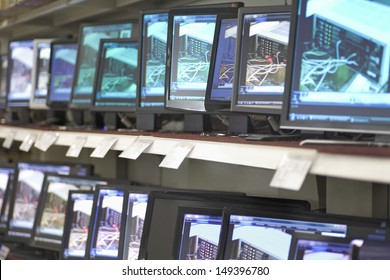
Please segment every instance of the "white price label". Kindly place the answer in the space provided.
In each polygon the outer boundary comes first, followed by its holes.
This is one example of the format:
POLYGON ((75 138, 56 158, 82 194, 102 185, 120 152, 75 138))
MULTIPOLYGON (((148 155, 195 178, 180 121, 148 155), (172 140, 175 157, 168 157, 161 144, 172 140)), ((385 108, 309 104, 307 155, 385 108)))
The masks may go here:
POLYGON ((34 147, 44 152, 46 152, 57 140, 59 136, 59 134, 58 133, 50 132, 46 132, 42 134, 41 135, 34 145, 34 147))
POLYGON ((107 153, 111 148, 117 141, 118 139, 117 137, 109 136, 107 137, 105 137, 101 143, 96 147, 90 156, 92 157, 99 158, 104 158, 107 153))
POLYGON ((297 191, 299 191, 307 175, 312 164, 316 157, 317 152, 313 151, 313 153, 305 154, 286 154, 281 160, 271 181, 270 185, 271 187, 280 188, 297 191))
POLYGON ((29 152, 37 137, 37 135, 35 134, 27 134, 20 146, 19 149, 20 150, 25 152, 29 152))
POLYGON ((71 157, 78 158, 87 140, 87 136, 79 136, 75 139, 74 143, 72 143, 68 150, 66 154, 67 157, 71 157))
POLYGON ((138 158, 154 141, 149 139, 142 139, 138 138, 132 142, 129 147, 124 150, 119 156, 119 157, 123 158, 132 159, 134 160, 138 158))
POLYGON ((12 132, 9 132, 4 141, 2 145, 2 147, 6 149, 10 149, 14 140, 14 138, 16 133, 14 131, 10 131, 12 132))
POLYGON ((195 144, 193 143, 189 143, 183 142, 178 144, 165 156, 163 160, 160 164, 161 165, 158 166, 167 168, 178 169, 179 168, 181 164, 191 151, 194 148, 195 144))
POLYGON ((10 250, 7 246, 3 245, 0 245, 0 260, 6 260, 7 257, 10 251, 10 250))

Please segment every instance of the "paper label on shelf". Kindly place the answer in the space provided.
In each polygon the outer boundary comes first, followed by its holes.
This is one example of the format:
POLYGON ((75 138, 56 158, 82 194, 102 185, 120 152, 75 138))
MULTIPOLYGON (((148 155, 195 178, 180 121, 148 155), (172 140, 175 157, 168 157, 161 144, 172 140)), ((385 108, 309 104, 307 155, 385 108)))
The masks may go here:
POLYGON ((29 152, 37 137, 37 135, 35 134, 27 134, 19 148, 19 150, 26 152, 29 152))
POLYGON ((6 149, 10 149, 13 143, 14 139, 14 138, 16 134, 14 131, 12 131, 8 133, 2 145, 2 147, 6 149))
POLYGON ((59 134, 58 133, 50 132, 46 132, 42 134, 41 134, 38 140, 35 142, 34 147, 44 152, 46 152, 57 140, 59 136, 59 134))
POLYGON ((182 142, 182 143, 177 144, 164 158, 162 162, 161 162, 159 166, 167 168, 178 169, 184 160, 194 147, 196 145, 193 143, 182 142))
POLYGON ((109 137, 105 137, 102 141, 94 150, 90 156, 92 157, 99 158, 104 158, 107 153, 116 142, 117 142, 118 138, 113 136, 107 136, 109 137))
POLYGON ((7 246, 3 245, 0 245, 0 260, 6 260, 7 257, 10 251, 10 250, 7 246))
POLYGON ((271 181, 270 186, 276 188, 281 188, 296 191, 300 190, 312 164, 316 157, 317 154, 314 150, 313 153, 307 154, 285 154, 281 160, 271 181))
POLYGON ((136 160, 154 141, 149 139, 142 139, 138 138, 132 142, 129 146, 129 147, 124 150, 119 156, 119 157, 124 158, 136 160))
POLYGON ((68 150, 66 154, 67 157, 71 157, 78 158, 86 142, 88 137, 86 136, 77 136, 75 140, 71 145, 68 150))

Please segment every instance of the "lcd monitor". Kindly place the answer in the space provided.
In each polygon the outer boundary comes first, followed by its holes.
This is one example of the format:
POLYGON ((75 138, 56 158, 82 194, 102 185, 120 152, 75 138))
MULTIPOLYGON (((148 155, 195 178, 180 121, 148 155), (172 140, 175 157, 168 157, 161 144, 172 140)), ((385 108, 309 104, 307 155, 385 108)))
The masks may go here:
POLYGON ((253 260, 288 260, 292 239, 295 233, 306 233, 337 238, 365 238, 384 241, 389 238, 389 224, 386 220, 313 213, 291 213, 276 211, 272 212, 268 211, 241 209, 231 207, 224 208, 224 216, 222 226, 221 244, 218 254, 218 259, 253 260))
POLYGON ((52 39, 35 39, 34 42, 33 54, 34 60, 33 65, 32 88, 31 97, 29 103, 30 109, 49 109, 46 105, 46 100, 48 91, 49 79, 49 65, 51 54, 51 45, 52 39))
POLYGON ((235 70, 233 84, 233 93, 231 106, 231 110, 235 112, 244 112, 252 114, 271 115, 277 115, 281 113, 283 96, 284 91, 287 60, 287 51, 289 47, 290 6, 266 6, 260 7, 240 8, 238 15, 237 43, 235 63, 235 70))
POLYGON ((7 227, 8 216, 10 203, 10 199, 12 191, 13 180, 15 171, 15 167, 10 167, 0 166, 0 232, 5 232, 7 227))
POLYGON ((98 53, 101 39, 118 38, 131 38, 132 34, 133 24, 129 21, 120 21, 116 22, 112 22, 91 24, 82 24, 80 28, 79 37, 79 41, 77 59, 70 104, 70 108, 75 109, 86 109, 90 108, 93 102, 93 87, 94 87, 98 58, 98 53))
POLYGON ((294 2, 292 10, 291 46, 288 57, 291 61, 287 70, 286 91, 281 122, 282 128, 291 128, 312 131, 327 131, 352 132, 374 134, 390 134, 390 90, 389 85, 390 51, 390 30, 387 18, 390 11, 390 3, 386 1, 353 0, 329 1, 325 2, 318 0, 299 0, 294 2))
POLYGON ((87 191, 94 190, 97 185, 103 185, 108 183, 104 179, 95 177, 86 177, 51 174, 46 173, 40 197, 40 201, 36 216, 34 223, 33 232, 30 244, 32 246, 50 250, 60 251, 64 228, 66 211, 68 200, 68 195, 70 191, 81 190, 87 191))
POLYGON ((66 110, 68 104, 70 100, 71 93, 74 76, 77 54, 77 48, 78 46, 76 42, 64 42, 56 41, 51 43, 50 77, 49 90, 47 98, 47 105, 51 108, 58 110, 66 110))
POLYGON ((8 55, 4 54, 1 54, 0 57, 0 110, 4 110, 6 108, 7 88, 7 81, 8 61, 8 55))
POLYGON ((69 191, 68 201, 66 211, 63 238, 60 254, 60 259, 83 259, 86 257, 86 253, 88 234, 88 230, 91 219, 93 203, 94 201, 94 191, 69 191))
POLYGON ((86 176, 91 174, 92 170, 92 165, 77 164, 42 162, 18 162, 16 167, 17 171, 15 177, 12 195, 10 205, 8 225, 7 224, 8 230, 6 234, 6 238, 13 241, 19 241, 25 243, 29 242, 33 232, 33 227, 37 211, 41 201, 40 196, 43 185, 45 173, 53 173, 65 175, 73 175, 86 176))

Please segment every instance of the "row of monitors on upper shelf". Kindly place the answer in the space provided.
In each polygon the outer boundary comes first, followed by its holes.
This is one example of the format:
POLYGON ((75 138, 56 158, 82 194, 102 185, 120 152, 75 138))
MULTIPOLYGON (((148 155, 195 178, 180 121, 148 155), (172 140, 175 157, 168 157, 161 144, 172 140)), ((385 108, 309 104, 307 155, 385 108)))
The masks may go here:
POLYGON ((245 7, 239 2, 206 7, 177 8, 165 11, 141 11, 139 40, 100 40, 108 38, 133 38, 131 23, 88 25, 81 25, 78 45, 53 42, 51 52, 47 42, 40 47, 39 42, 11 42, 8 60, 8 93, 2 97, 7 103, 6 107, 48 105, 52 107, 68 105, 72 110, 92 110, 122 112, 166 113, 175 111, 224 113, 239 112, 249 114, 280 115, 281 128, 363 132, 388 134, 390 126, 390 86, 389 82, 390 56, 389 28, 386 17, 390 10, 388 2, 381 0, 332 0, 325 3, 320 0, 293 0, 293 6, 245 7), (48 74, 50 69, 50 83, 47 89, 48 74))
POLYGON ((4 238, 1 242, 11 247, 11 252, 21 255, 19 247, 12 246, 12 241, 32 247, 30 254, 24 250, 24 258, 39 258, 34 248, 58 252, 61 259, 173 259, 198 260, 233 259, 258 260, 291 259, 389 259, 389 220, 322 214, 311 212, 307 201, 246 196, 242 193, 167 189, 121 182, 114 180, 90 176, 90 166, 34 162, 19 162, 16 168, 0 166, 1 228, 4 238))

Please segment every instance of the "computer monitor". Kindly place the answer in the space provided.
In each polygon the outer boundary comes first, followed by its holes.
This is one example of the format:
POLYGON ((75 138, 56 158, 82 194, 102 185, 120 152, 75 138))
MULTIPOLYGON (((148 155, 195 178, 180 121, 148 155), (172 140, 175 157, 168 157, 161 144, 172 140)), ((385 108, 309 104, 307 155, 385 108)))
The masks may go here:
POLYGON ((109 22, 103 23, 87 24, 83 24, 80 26, 78 51, 76 63, 75 74, 73 82, 70 104, 70 108, 75 109, 81 109, 83 110, 88 109, 92 106, 93 100, 93 90, 97 68, 98 54, 101 39, 116 38, 131 38, 132 36, 133 23, 129 20, 125 21, 109 22))
POLYGON ((8 55, 4 54, 1 54, 0 57, 0 110, 4 110, 6 108, 7 90, 7 81, 8 61, 8 55))
POLYGON ((313 234, 338 238, 366 238, 385 241, 389 238, 389 226, 388 221, 377 219, 313 213, 290 213, 278 211, 270 212, 272 211, 252 210, 228 207, 224 209, 224 216, 222 226, 221 244, 218 254, 218 259, 275 260, 288 260, 292 238, 295 233, 300 232, 313 234))
POLYGON ((32 89, 31 96, 29 103, 30 109, 48 109, 46 101, 48 90, 50 73, 49 75, 49 65, 51 54, 51 43, 54 39, 35 39, 34 42, 33 55, 34 59, 33 64, 32 89))
POLYGON ((68 259, 83 259, 86 257, 86 253, 88 234, 88 230, 91 219, 94 196, 94 191, 69 191, 68 201, 67 205, 62 244, 60 254, 60 258, 65 260, 68 259))
POLYGON ((281 121, 282 128, 289 128, 312 131, 328 131, 376 134, 390 134, 389 96, 390 34, 387 16, 390 11, 390 2, 377 0, 333 1, 326 2, 315 0, 299 0, 294 2, 292 10, 291 45, 288 58, 291 62, 287 68, 286 91, 281 121))
POLYGON ((277 115, 281 114, 283 96, 285 85, 286 65, 288 64, 287 57, 287 52, 289 45, 290 6, 265 6, 261 7, 240 8, 238 15, 237 44, 235 65, 235 69, 233 85, 233 95, 231 105, 231 110, 235 112, 245 112, 250 114, 273 115, 277 115))
POLYGON ((97 185, 103 185, 108 183, 102 178, 93 177, 50 174, 46 173, 40 197, 40 202, 38 206, 33 228, 33 232, 30 244, 31 246, 60 252, 66 216, 66 211, 68 200, 68 195, 70 191, 81 190, 87 191, 94 190, 97 185))
POLYGON ((57 110, 66 110, 70 99, 75 69, 77 54, 77 50, 78 46, 76 42, 68 41, 55 41, 51 43, 50 77, 49 90, 47 98, 47 105, 51 108, 57 110))
POLYGON ((10 204, 9 217, 7 228, 6 237, 8 240, 17 241, 24 243, 29 243, 31 237, 33 232, 33 227, 37 210, 41 201, 40 196, 42 190, 45 173, 53 173, 67 175, 73 175, 86 176, 91 174, 93 166, 85 164, 54 163, 48 162, 18 162, 16 166, 17 171, 15 175, 13 190, 10 204))
POLYGON ((0 166, 0 221, 0 232, 5 232, 7 227, 8 215, 9 211, 10 199, 12 191, 13 180, 14 178, 15 168, 13 167, 0 166))

